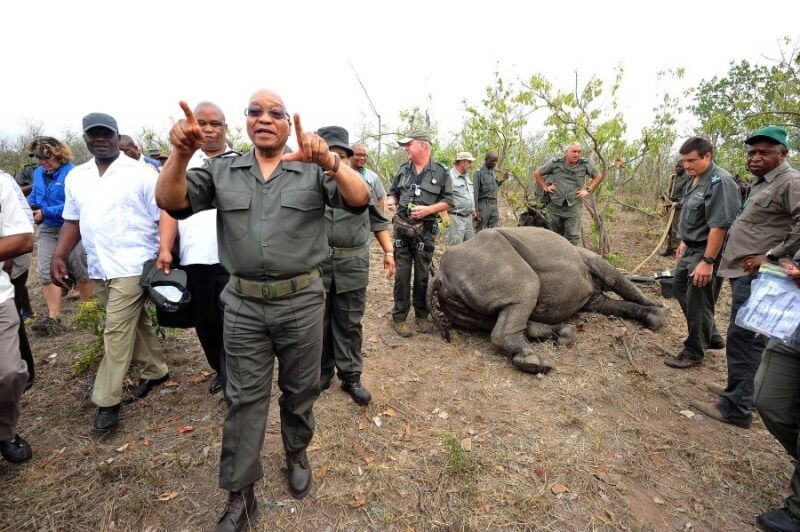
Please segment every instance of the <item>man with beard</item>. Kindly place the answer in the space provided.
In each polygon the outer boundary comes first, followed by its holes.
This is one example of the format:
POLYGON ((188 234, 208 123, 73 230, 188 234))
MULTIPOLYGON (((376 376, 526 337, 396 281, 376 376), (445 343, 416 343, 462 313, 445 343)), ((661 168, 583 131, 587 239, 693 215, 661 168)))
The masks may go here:
POLYGON ((292 128, 283 99, 273 91, 261 90, 252 95, 245 110, 247 131, 255 149, 240 156, 209 159, 203 167, 186 170, 191 157, 203 144, 205 138, 196 118, 185 102, 180 102, 186 117, 174 125, 169 135, 173 149, 160 175, 157 187, 158 204, 179 219, 216 206, 218 213, 218 240, 221 265, 230 273, 230 281, 222 295, 224 306, 224 342, 228 371, 225 397, 228 409, 224 423, 219 485, 230 492, 228 503, 216 526, 218 531, 242 530, 249 524, 256 510, 254 483, 263 476, 260 454, 264 439, 275 358, 279 364, 281 434, 286 457, 289 492, 296 498, 304 498, 311 489, 312 477, 306 449, 314 434, 313 406, 320 393, 320 382, 324 291, 318 266, 329 254, 323 215, 325 205, 362 213, 369 201, 369 190, 363 179, 336 156, 318 135, 303 132, 299 115, 293 115, 299 150, 290 154, 285 148, 292 128))
POLYGON ((94 293, 106 309, 104 336, 105 356, 100 360, 91 400, 100 408, 94 423, 95 431, 103 433, 114 429, 118 423, 123 391, 123 382, 131 361, 135 358, 141 369, 141 378, 129 401, 143 398, 155 387, 169 379, 168 369, 162 349, 145 308, 147 293, 140 284, 143 264, 158 253, 158 223, 160 212, 155 203, 154 191, 157 174, 148 166, 121 155, 117 122, 113 117, 102 113, 91 113, 83 118, 84 141, 93 158, 72 170, 66 182, 66 198, 63 213, 64 222, 51 263, 51 275, 54 283, 64 287, 69 277, 65 259, 80 240, 87 254, 89 277, 93 282, 94 293))

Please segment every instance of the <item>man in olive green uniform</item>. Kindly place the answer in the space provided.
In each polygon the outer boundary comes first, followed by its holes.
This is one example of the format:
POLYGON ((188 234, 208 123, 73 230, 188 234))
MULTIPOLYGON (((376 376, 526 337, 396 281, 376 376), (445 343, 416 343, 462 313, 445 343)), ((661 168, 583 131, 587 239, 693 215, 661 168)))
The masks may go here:
POLYGON ((788 150, 787 131, 776 126, 768 126, 757 131, 745 140, 747 147, 747 169, 756 178, 742 209, 729 231, 718 271, 718 277, 730 279, 731 295, 731 312, 726 338, 727 384, 724 388, 710 385, 709 389, 720 395, 716 404, 693 401, 692 406, 712 418, 748 429, 752 422, 753 392, 754 378, 768 340, 736 324, 737 313, 750 297, 751 286, 762 264, 777 262, 778 258, 794 254, 800 247, 800 173, 785 161, 788 150))
POLYGON ((678 227, 683 200, 683 196, 686 186, 691 179, 686 173, 683 167, 683 163, 679 160, 675 166, 675 172, 672 176, 670 182, 670 194, 669 199, 674 207, 674 212, 670 228, 665 251, 660 256, 669 257, 673 256, 679 243, 678 234, 678 227))
MULTIPOLYGON (((368 404, 371 400, 371 393, 361 383, 363 361, 361 352, 363 337, 362 321, 364 315, 369 275, 369 255, 370 237, 373 232, 384 252, 384 266, 390 278, 394 270, 393 248, 388 230, 388 220, 380 213, 375 194, 372 190, 368 212, 355 214, 343 209, 326 206, 325 215, 328 243, 330 247, 328 257, 321 265, 323 282, 326 296, 323 326, 323 343, 320 385, 321 391, 329 388, 336 368, 344 391, 348 393, 357 404, 368 404)), ((340 156, 343 163, 348 163, 354 153, 350 146, 348 131, 338 126, 320 128, 317 132, 327 144, 330 150, 340 156)))
POLYGON ((534 178, 544 192, 550 194, 550 201, 547 206, 549 222, 552 230, 566 238, 574 245, 580 245, 581 237, 581 225, 582 203, 596 188, 602 180, 603 176, 588 159, 581 157, 581 146, 577 143, 572 143, 566 148, 564 158, 554 158, 534 172, 534 178), (587 178, 591 179, 588 185, 583 186, 587 178))
POLYGON ((406 150, 409 161, 399 167, 389 192, 397 207, 397 215, 393 221, 395 234, 394 244, 397 270, 394 287, 393 327, 400 336, 409 338, 412 334, 406 322, 410 307, 412 266, 414 275, 413 302, 418 331, 426 333, 434 332, 434 326, 428 315, 426 296, 430 268, 435 247, 435 239, 438 232, 437 214, 453 206, 452 185, 448 169, 443 165, 434 161, 432 157, 432 137, 429 132, 422 130, 413 130, 397 142, 406 150), (403 231, 401 224, 411 228, 403 231))
MULTIPOLYGON (((760 514, 757 521, 761 530, 786 532, 784 531, 800 532, 800 346, 787 344, 771 339, 762 355, 761 362, 755 377, 755 403, 764 424, 770 432, 796 461, 790 485, 791 493, 785 500, 784 507, 760 514)), ((781 264, 800 289, 800 251, 794 255, 794 263, 785 258, 781 258, 781 264)))
POLYGON ((681 352, 675 356, 669 356, 664 359, 664 364, 683 370, 703 363, 706 348, 722 348, 724 343, 714 321, 715 302, 719 292, 720 282, 716 275, 726 231, 734 221, 740 205, 738 187, 732 176, 713 162, 713 148, 709 140, 701 137, 693 137, 686 141, 679 150, 686 172, 693 179, 686 188, 679 226, 681 242, 676 253, 678 260, 674 280, 675 295, 687 320, 688 333, 681 352))
POLYGON ((202 167, 186 170, 190 157, 203 145, 203 133, 186 102, 180 102, 186 116, 169 132, 173 150, 159 177, 156 190, 157 202, 174 217, 182 220, 192 213, 216 207, 220 262, 230 274, 230 280, 221 297, 224 304, 224 346, 226 353, 227 383, 224 391, 228 409, 224 424, 219 484, 230 493, 228 504, 216 527, 218 531, 243 530, 257 508, 253 485, 263 474, 260 457, 267 417, 275 358, 279 363, 281 433, 286 454, 289 491, 295 498, 303 498, 311 489, 311 470, 305 450, 314 434, 313 405, 320 393, 319 389, 324 293, 318 266, 329 253, 324 222, 325 204, 362 213, 369 200, 369 190, 362 178, 339 159, 318 135, 303 133, 298 114, 294 114, 298 151, 289 154, 285 149, 292 125, 281 96, 263 89, 253 94, 245 111, 247 131, 255 149, 240 156, 210 159, 202 167))
POLYGON ((494 152, 488 152, 485 156, 485 164, 475 172, 474 179, 474 204, 477 211, 478 221, 476 228, 476 233, 486 228, 492 228, 497 226, 499 221, 499 216, 497 202, 497 196, 498 188, 507 180, 507 174, 503 180, 498 180, 495 169, 498 159, 498 155, 494 152))

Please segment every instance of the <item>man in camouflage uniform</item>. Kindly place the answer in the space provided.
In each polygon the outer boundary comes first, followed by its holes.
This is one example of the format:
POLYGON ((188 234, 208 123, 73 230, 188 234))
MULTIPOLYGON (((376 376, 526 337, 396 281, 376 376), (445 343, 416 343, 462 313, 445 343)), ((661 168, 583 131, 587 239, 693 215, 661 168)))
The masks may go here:
POLYGON ((572 143, 566 148, 564 158, 554 158, 534 172, 534 178, 543 191, 550 194, 550 201, 547 206, 549 222, 552 230, 564 237, 576 246, 580 244, 581 236, 581 221, 582 203, 599 185, 602 180, 603 176, 588 159, 581 157, 581 146, 577 143, 572 143), (587 177, 592 179, 587 186, 583 186, 587 177))
POLYGON ((394 290, 393 328, 401 337, 410 337, 412 333, 406 322, 410 306, 412 266, 414 273, 413 303, 418 331, 425 333, 434 332, 434 326, 428 315, 426 296, 430 268, 435 248, 435 238, 439 231, 437 221, 439 213, 453 206, 452 184, 448 169, 443 165, 434 161, 432 157, 432 135, 425 130, 413 130, 397 142, 406 150, 409 161, 400 166, 388 194, 397 206, 397 214, 394 219, 396 271, 394 290))

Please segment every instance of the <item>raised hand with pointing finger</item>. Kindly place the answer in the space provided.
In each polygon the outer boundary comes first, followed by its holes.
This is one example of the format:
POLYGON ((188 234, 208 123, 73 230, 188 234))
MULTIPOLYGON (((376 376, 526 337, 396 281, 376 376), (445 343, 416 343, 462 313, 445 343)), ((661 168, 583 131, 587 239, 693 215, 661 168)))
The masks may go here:
POLYGON ((185 115, 185 119, 180 119, 171 129, 169 135, 170 141, 176 151, 182 154, 190 156, 196 151, 201 148, 204 140, 203 133, 189 105, 184 101, 180 101, 180 106, 185 115))
POLYGON ((328 146, 324 140, 318 135, 314 133, 305 133, 302 128, 301 121, 299 114, 295 113, 293 116, 298 150, 294 152, 283 155, 282 159, 284 162, 297 161, 308 163, 315 163, 327 171, 339 166, 337 164, 337 156, 329 150, 328 146))

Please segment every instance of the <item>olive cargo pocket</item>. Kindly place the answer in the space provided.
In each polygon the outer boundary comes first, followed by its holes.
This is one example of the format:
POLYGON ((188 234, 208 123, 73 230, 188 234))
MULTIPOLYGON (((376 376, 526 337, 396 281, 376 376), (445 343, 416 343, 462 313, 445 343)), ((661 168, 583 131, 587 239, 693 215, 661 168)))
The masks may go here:
POLYGON ((421 192, 422 205, 431 205, 438 202, 442 189, 442 185, 437 183, 438 184, 432 184, 430 181, 426 180, 421 184, 422 194, 421 192))
POLYGON ((309 190, 292 190, 281 192, 281 210, 280 217, 283 230, 290 238, 308 238, 316 236, 318 232, 324 230, 322 219, 323 200, 319 191, 309 190))
POLYGON ((234 241, 240 240, 247 234, 250 220, 250 213, 251 193, 217 189, 214 202, 222 221, 222 225, 224 234, 222 238, 234 241))

